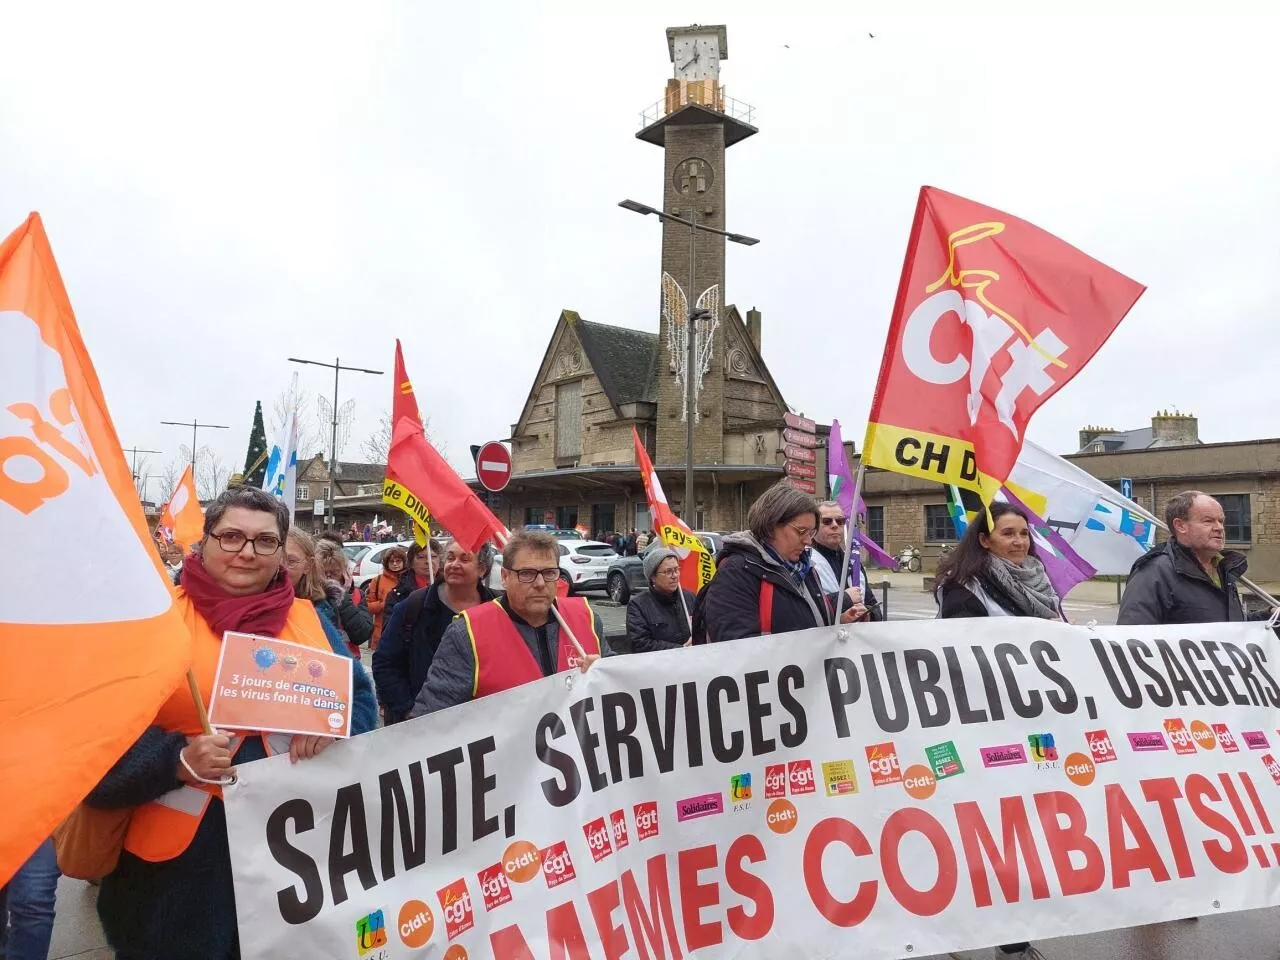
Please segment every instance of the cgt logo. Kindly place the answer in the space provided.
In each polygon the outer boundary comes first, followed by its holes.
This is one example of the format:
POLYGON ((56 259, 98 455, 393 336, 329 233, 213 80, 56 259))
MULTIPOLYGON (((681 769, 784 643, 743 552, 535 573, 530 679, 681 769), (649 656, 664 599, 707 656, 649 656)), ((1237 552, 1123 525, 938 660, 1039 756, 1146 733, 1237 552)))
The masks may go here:
POLYGON ((1181 719, 1172 718, 1164 720, 1163 727, 1176 753, 1180 755, 1194 754, 1198 751, 1190 733, 1181 719))
POLYGON ((902 782, 902 774, 895 744, 892 741, 868 746, 864 748, 874 787, 878 787, 902 782))
POLYGON ((465 878, 460 878, 447 886, 437 891, 437 898, 440 904, 444 918, 447 939, 452 940, 474 927, 474 915, 472 905, 465 878))
POLYGON ((523 883, 530 881, 538 874, 541 864, 539 849, 528 841, 517 841, 509 845, 503 856, 503 864, 506 875, 512 882, 523 883))
POLYGON ((1239 751, 1238 745, 1229 729, 1225 724, 1215 723, 1211 728, 1218 742, 1225 753, 1234 753, 1239 751))
POLYGON ((577 878, 565 841, 561 841, 551 846, 543 849, 541 853, 543 875, 549 889, 577 878))
POLYGON ((766 821, 770 830, 777 834, 782 835, 791 832, 798 823, 798 816, 794 803, 784 798, 779 798, 771 802, 766 813, 766 821))
POLYGON ((1268 753, 1261 758, 1267 771, 1272 777, 1276 784, 1280 786, 1280 762, 1277 762, 1274 756, 1268 753))
POLYGON ((357 920, 355 926, 358 956, 364 957, 386 946, 388 941, 385 925, 384 914, 382 910, 375 910, 357 920))
POLYGON ((621 850, 629 845, 629 839, 625 813, 622 809, 612 811, 610 818, 610 824, 613 842, 616 849, 621 850))
POLYGON ((1107 730, 1086 731, 1086 738, 1093 761, 1097 764, 1116 761, 1117 755, 1107 730))
POLYGON ((583 829, 587 844, 595 862, 599 862, 612 854, 613 850, 610 840, 610 830, 604 818, 600 817, 584 826, 583 829))
POLYGON ((487 911, 491 911, 511 901, 512 894, 505 868, 503 863, 498 863, 478 872, 477 877, 484 904, 487 911))
POLYGON ((1059 756, 1055 743, 1054 735, 1050 733, 1030 734, 1027 739, 1032 760, 1038 765, 1054 763, 1058 760, 1059 756))
POLYGON ((814 775, 812 762, 807 760, 801 761, 790 761, 787 765, 787 771, 789 788, 792 795, 810 794, 816 792, 816 783, 814 775))
POLYGON ((638 843, 659 836, 659 819, 657 802, 651 801, 633 805, 633 812, 636 828, 638 843))
POLYGON ((764 796, 767 800, 785 796, 787 785, 787 769, 785 764, 766 765, 764 778, 765 790, 764 796))

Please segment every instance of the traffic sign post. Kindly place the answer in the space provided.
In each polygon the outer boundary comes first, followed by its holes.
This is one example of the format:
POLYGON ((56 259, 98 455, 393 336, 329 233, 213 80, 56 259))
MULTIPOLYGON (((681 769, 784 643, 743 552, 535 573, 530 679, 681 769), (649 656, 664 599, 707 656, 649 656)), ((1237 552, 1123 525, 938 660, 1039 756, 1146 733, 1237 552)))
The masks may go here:
POLYGON ((1131 500, 1133 499, 1133 482, 1131 478, 1122 477, 1119 481, 1121 495, 1131 500))
POLYGON ((512 471, 512 463, 511 454, 503 444, 495 441, 484 444, 480 449, 476 457, 477 480, 485 489, 493 493, 499 493, 509 484, 512 471))

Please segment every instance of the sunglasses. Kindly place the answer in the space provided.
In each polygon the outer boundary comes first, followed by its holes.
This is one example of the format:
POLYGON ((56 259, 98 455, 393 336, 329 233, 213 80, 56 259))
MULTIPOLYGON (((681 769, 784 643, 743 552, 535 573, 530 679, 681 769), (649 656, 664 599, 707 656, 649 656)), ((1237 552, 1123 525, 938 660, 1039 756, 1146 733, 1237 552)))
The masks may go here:
POLYGON ((842 516, 840 517, 823 517, 821 521, 822 525, 827 526, 837 526, 842 527, 846 525, 847 520, 848 519, 842 516))

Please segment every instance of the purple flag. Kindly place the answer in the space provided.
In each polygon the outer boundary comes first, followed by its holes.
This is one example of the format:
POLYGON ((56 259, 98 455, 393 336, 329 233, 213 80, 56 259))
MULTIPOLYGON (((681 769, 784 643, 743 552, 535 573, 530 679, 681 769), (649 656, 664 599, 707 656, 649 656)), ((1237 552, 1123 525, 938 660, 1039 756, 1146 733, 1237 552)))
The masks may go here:
POLYGON ((1002 499, 1024 511, 1030 519, 1031 535, 1046 573, 1060 599, 1064 599, 1074 586, 1094 576, 1097 571, 1085 560, 1051 527, 1006 487, 1002 487, 996 499, 1002 499))
POLYGON ((827 467, 832 494, 849 520, 861 546, 867 549, 870 561, 878 566, 896 570, 899 564, 858 527, 857 518, 867 516, 867 508, 859 490, 856 502, 854 496, 854 480, 844 450, 839 420, 833 420, 828 440, 827 467))

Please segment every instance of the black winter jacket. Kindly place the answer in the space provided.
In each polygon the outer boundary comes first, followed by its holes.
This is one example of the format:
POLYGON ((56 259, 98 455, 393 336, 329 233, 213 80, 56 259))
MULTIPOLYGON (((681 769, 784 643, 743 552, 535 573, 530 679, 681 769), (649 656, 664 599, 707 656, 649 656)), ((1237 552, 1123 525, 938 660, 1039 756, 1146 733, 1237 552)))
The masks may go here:
MULTIPOLYGON (((838 580, 841 574, 841 568, 843 564, 843 550, 829 548, 815 541, 812 547, 814 551, 819 553, 827 562, 838 580)), ((883 622, 886 618, 884 612, 874 591, 868 586, 863 593, 863 602, 867 609, 866 621, 883 622)), ((861 584, 851 582, 847 585, 861 588, 861 584)))
POLYGON ((770 633, 775 634, 829 625, 834 622, 834 595, 824 596, 816 574, 811 569, 802 588, 748 531, 726 537, 717 560, 717 572, 712 581, 701 591, 695 606, 693 631, 694 643, 717 642, 762 635, 759 610, 761 585, 766 580, 775 586, 770 633))
POLYGON ((1134 563, 1119 609, 1117 624, 1151 625, 1243 621, 1247 619, 1236 585, 1247 569, 1247 559, 1237 551, 1224 551, 1218 569, 1222 586, 1215 586, 1191 551, 1171 539, 1153 548, 1134 563))
POLYGON ((354 585, 349 585, 344 589, 334 581, 327 581, 326 591, 338 615, 342 629, 350 643, 359 646, 367 645, 372 635, 374 626, 373 614, 369 612, 362 591, 359 604, 354 601, 354 585))
MULTIPOLYGON (((397 722, 407 718, 422 687, 445 630, 457 615, 445 603, 439 594, 441 585, 438 581, 427 588, 415 590, 400 602, 385 621, 384 630, 373 656, 373 671, 379 702, 386 706, 387 722, 397 722)), ((486 602, 495 598, 495 594, 481 583, 479 590, 481 601, 486 602)))
MULTIPOLYGON (((678 593, 661 593, 651 588, 632 597, 628 605, 626 618, 627 636, 632 653, 642 653, 681 647, 690 637, 689 622, 678 593)), ((690 615, 696 606, 696 596, 689 591, 681 589, 690 615)))

